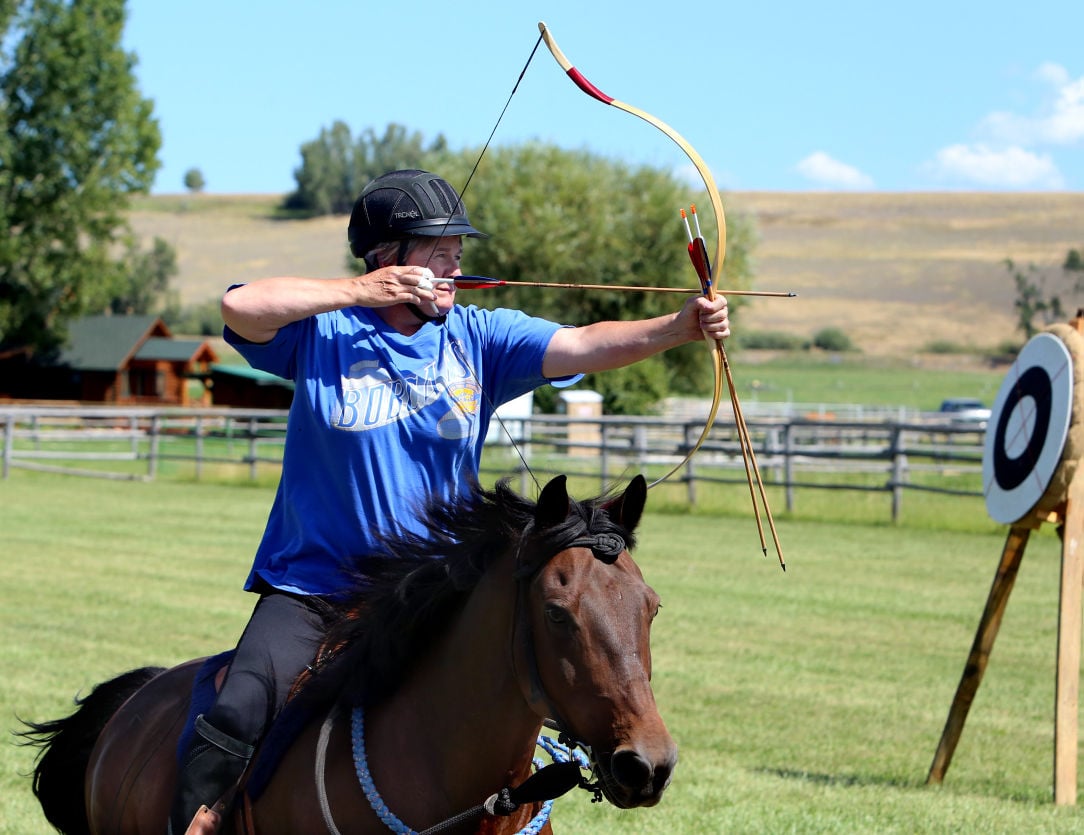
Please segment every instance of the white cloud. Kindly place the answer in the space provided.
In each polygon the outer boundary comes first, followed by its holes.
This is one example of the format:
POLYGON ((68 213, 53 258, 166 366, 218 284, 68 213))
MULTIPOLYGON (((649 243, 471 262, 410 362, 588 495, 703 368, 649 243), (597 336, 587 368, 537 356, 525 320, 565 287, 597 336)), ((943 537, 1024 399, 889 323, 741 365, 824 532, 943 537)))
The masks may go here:
POLYGON ((1050 141, 1056 144, 1074 144, 1084 139, 1084 77, 1062 84, 1051 115, 1044 123, 1045 132, 1050 141))
POLYGON ((957 144, 942 149, 937 153, 935 162, 930 167, 934 175, 940 179, 984 187, 1058 189, 1065 187, 1063 178, 1049 156, 1037 154, 1018 146, 993 148, 980 144, 973 145, 957 144))
POLYGON ((820 185, 835 188, 854 190, 869 189, 873 187, 873 179, 856 168, 839 161, 822 151, 816 151, 798 162, 796 169, 806 178, 820 185))
POLYGON ((994 141, 1022 145, 1073 145, 1084 140, 1084 77, 1072 79, 1065 67, 1052 63, 1044 63, 1035 72, 1035 78, 1051 88, 1035 114, 1027 115, 999 111, 990 114, 980 123, 980 132, 994 141))
POLYGON ((1037 149, 1084 144, 1084 77, 1073 79, 1064 66, 1048 61, 1037 68, 1032 77, 1044 86, 1039 103, 1031 114, 1003 111, 992 112, 982 119, 977 128, 978 141, 970 144, 959 143, 947 146, 938 151, 933 161, 923 165, 924 170, 939 180, 970 186, 994 188, 1055 190, 1067 187, 1064 178, 1050 155, 1037 149))

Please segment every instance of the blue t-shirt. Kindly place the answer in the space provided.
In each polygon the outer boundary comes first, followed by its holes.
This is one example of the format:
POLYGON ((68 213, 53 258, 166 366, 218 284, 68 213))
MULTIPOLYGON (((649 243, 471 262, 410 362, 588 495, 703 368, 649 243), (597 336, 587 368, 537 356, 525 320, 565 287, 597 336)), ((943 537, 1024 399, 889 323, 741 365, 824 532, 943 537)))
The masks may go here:
MULTIPOLYGON (((345 572, 359 567, 356 560, 375 549, 378 530, 419 531, 418 510, 431 496, 452 500, 478 472, 485 437, 494 408, 546 383, 541 370, 544 353, 559 325, 512 310, 489 310, 455 305, 443 325, 427 323, 411 337, 400 334, 371 309, 353 307, 314 316, 285 326, 266 344, 249 343, 226 327, 224 336, 253 367, 296 381, 288 422, 281 480, 245 589, 265 583, 286 592, 331 595, 344 588, 345 572)), ((554 383, 569 385, 579 376, 554 383)))

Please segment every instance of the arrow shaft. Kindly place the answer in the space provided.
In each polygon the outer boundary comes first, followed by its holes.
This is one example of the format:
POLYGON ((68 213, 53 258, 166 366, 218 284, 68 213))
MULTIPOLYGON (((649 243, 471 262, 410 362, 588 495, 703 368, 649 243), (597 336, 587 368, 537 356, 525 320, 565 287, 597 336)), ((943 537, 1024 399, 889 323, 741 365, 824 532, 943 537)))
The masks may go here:
MULTIPOLYGON (((588 290, 610 290, 626 292, 642 292, 693 295, 702 292, 697 289, 628 285, 621 285, 505 280, 493 279, 480 276, 461 276, 452 278, 433 278, 434 283, 455 283, 458 289, 487 289, 491 287, 537 287, 555 289, 588 290)), ((730 296, 750 296, 787 298, 796 297, 796 293, 789 291, 763 291, 722 289, 715 292, 730 296)))

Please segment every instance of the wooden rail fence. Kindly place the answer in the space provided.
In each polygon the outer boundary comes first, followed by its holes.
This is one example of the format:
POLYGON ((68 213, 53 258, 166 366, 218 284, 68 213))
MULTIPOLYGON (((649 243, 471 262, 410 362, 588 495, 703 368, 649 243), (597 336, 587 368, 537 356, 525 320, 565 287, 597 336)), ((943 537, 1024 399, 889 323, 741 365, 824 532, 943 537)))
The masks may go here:
MULTIPOLYGON (((3 429, 2 478, 7 479, 13 468, 109 479, 155 479, 167 465, 199 479, 230 472, 252 480, 280 466, 287 412, 274 410, 13 406, 0 408, 0 425, 3 429)), ((981 496, 982 427, 953 423, 940 416, 841 420, 830 417, 745 417, 766 485, 783 489, 787 510, 793 510, 799 490, 877 491, 891 494, 891 516, 898 520, 906 491, 917 490, 954 495, 981 496)), ((492 434, 483 459, 483 472, 519 473, 522 491, 527 493, 529 475, 565 474, 598 479, 603 490, 624 473, 671 465, 682 457, 701 431, 701 420, 637 417, 535 415, 506 422, 507 426, 492 434)), ((745 473, 733 423, 722 413, 699 453, 675 479, 684 484, 690 504, 696 504, 698 484, 745 482, 745 473)))

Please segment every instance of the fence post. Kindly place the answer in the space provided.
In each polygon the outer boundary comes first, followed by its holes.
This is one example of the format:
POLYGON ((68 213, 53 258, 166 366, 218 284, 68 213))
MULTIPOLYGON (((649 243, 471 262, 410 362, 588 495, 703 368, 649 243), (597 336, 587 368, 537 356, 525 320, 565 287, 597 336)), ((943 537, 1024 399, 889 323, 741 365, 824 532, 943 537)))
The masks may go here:
POLYGON ((785 507, 787 512, 792 512, 794 508, 793 466, 792 462, 793 450, 793 423, 788 420, 784 427, 783 432, 784 473, 785 493, 785 507))
POLYGON ((646 427, 640 424, 635 424, 633 431, 633 444, 632 448, 636 465, 640 470, 644 470, 647 466, 648 454, 648 440, 646 427))
POLYGON ((249 420, 248 428, 249 434, 249 454, 250 464, 249 473, 251 482, 257 480, 257 442, 258 426, 257 419, 254 417, 249 420))
POLYGON ((148 458, 148 478, 153 481, 156 476, 159 451, 160 417, 158 413, 152 414, 150 425, 150 444, 148 458))
POLYGON ((8 414, 5 422, 4 445, 3 469, 2 476, 5 481, 9 476, 11 458, 13 454, 14 426, 14 414, 8 414))
POLYGON ((608 454, 610 427, 605 423, 601 423, 600 426, 600 487, 599 494, 602 495, 607 490, 608 480, 609 461, 608 454))
POLYGON ((893 428, 891 444, 891 450, 893 462, 892 469, 892 491, 891 518, 893 523, 898 522, 902 511, 903 487, 907 464, 907 458, 903 448, 903 431, 899 426, 893 428))
POLYGON ((130 449, 133 459, 138 460, 139 448, 139 431, 138 418, 134 415, 129 417, 130 449))
MULTIPOLYGON (((765 431, 763 446, 763 455, 770 460, 777 459, 782 446, 779 439, 780 431, 779 426, 773 427, 768 426, 765 431)), ((782 466, 777 462, 773 465, 774 476, 777 481, 784 477, 786 473, 786 462, 782 466)))
MULTIPOLYGON (((690 506, 695 506, 697 499, 697 493, 694 460, 696 456, 694 455, 686 462, 684 475, 683 477, 686 483, 687 491, 687 500, 690 506)), ((698 427, 692 424, 686 423, 683 433, 685 442, 685 446, 679 451, 679 455, 684 455, 686 448, 691 447, 695 440, 691 440, 696 436, 693 433, 697 432, 698 427)))
POLYGON ((201 415, 196 417, 195 428, 195 478, 198 482, 201 478, 204 447, 203 440, 204 436, 203 427, 203 417, 201 415))

